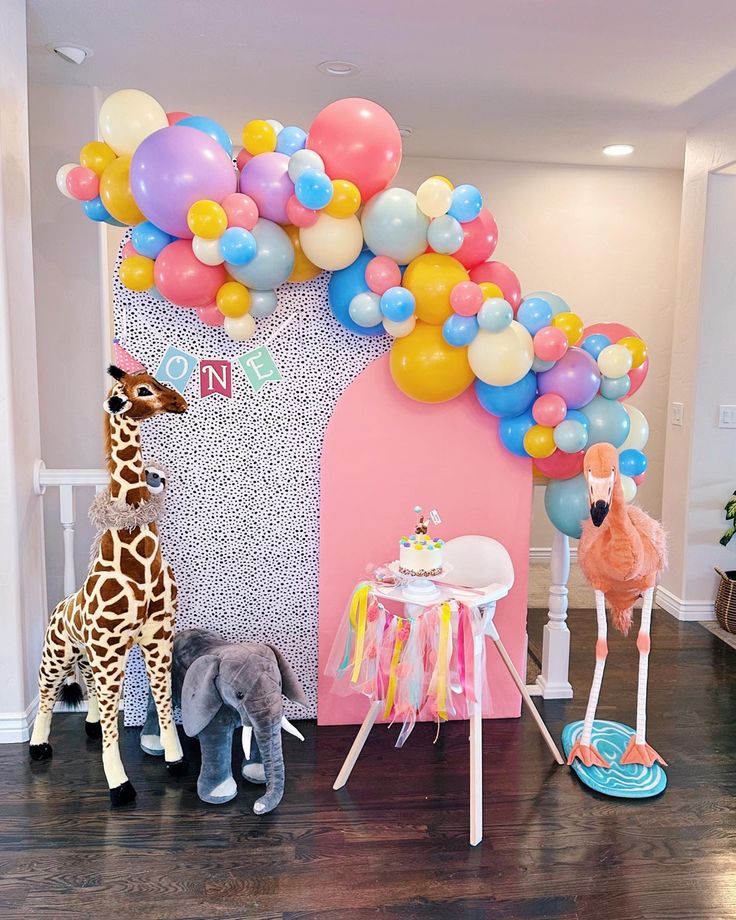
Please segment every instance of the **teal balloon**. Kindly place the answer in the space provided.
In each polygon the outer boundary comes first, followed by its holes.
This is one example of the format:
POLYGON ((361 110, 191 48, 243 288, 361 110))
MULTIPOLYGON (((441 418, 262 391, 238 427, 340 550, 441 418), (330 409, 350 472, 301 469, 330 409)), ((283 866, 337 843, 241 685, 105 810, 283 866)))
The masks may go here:
POLYGON ((601 377, 600 394, 607 399, 612 400, 617 400, 626 396, 631 388, 631 381, 629 375, 625 373, 624 377, 614 378, 601 377))
POLYGON ((427 234, 427 241, 435 252, 443 254, 451 254, 457 252, 462 246, 464 239, 464 232, 462 226, 458 220, 447 213, 436 218, 430 223, 427 234))
POLYGON ((553 433, 553 439, 556 446, 562 451, 566 453, 576 453, 585 448, 588 442, 588 435, 587 428, 578 421, 574 420, 570 420, 566 418, 555 427, 553 433))
POLYGON ((536 373, 542 373, 547 371, 551 369, 555 365, 556 361, 545 361, 539 358, 535 355, 532 365, 532 370, 536 373))
POLYGON ((380 308, 380 299, 379 295, 371 291, 365 291, 357 294, 351 299, 348 310, 350 318, 358 325, 363 328, 371 328, 382 322, 382 314, 380 308))
POLYGON ((589 432, 588 445, 606 442, 610 443, 615 447, 620 447, 627 438, 630 428, 630 417, 621 403, 597 395, 594 399, 580 410, 589 421, 589 432))
POLYGON ((364 207, 361 222, 366 246, 376 255, 386 255, 401 265, 407 264, 426 250, 429 220, 419 209, 416 202, 416 195, 405 189, 397 187, 387 189, 373 196, 364 207))
POLYGON ((587 518, 590 512, 590 503, 587 484, 583 473, 569 479, 559 480, 551 480, 548 484, 545 491, 545 508, 548 516, 553 525, 560 531, 570 537, 576 539, 580 538, 583 521, 587 518))
POLYGON ((579 410, 568 409, 565 417, 565 421, 577 421, 584 427, 586 434, 589 432, 589 419, 579 410))
POLYGON ((489 298, 483 303, 477 316, 478 324, 482 329, 492 332, 500 332, 509 326, 513 319, 513 310, 510 304, 502 298, 489 298))
POLYGON ((547 302, 552 309, 553 316, 563 312, 571 312, 571 309, 565 300, 557 294, 547 291, 536 291, 525 294, 524 300, 535 298, 539 298, 547 302))
POLYGON ((262 318, 268 316, 275 311, 277 304, 277 296, 275 291, 269 290, 257 291, 253 290, 251 293, 251 302, 250 315, 256 318, 262 318))
POLYGON ((286 281, 292 272, 294 264, 294 249, 290 239, 286 233, 278 224, 261 218, 256 223, 251 232, 257 244, 257 253, 254 259, 246 265, 237 265, 226 263, 228 272, 237 280, 252 290, 267 291, 272 290, 286 281))

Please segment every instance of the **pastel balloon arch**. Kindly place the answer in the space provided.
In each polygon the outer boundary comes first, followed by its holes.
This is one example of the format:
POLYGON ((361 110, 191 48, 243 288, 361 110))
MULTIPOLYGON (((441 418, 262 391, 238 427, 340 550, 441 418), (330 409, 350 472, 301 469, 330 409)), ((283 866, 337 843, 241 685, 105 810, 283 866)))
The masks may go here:
POLYGON ((624 493, 630 502, 646 471, 647 422, 641 411, 623 402, 640 388, 649 368, 646 346, 634 330, 614 322, 586 326, 559 295, 545 291, 523 293, 518 278, 508 265, 492 260, 499 230, 477 187, 432 175, 414 192, 390 185, 402 161, 401 135, 392 117, 378 104, 361 98, 338 99, 318 113, 308 130, 271 120, 251 120, 243 127, 242 149, 233 163, 233 143, 223 127, 208 117, 164 110, 156 100, 142 90, 126 89, 107 96, 99 113, 101 139, 83 145, 78 163, 62 165, 56 177, 60 192, 80 201, 89 219, 133 228, 120 269, 121 284, 134 291, 152 290, 238 341, 254 336, 257 320, 276 310, 278 285, 305 282, 323 271, 331 272, 328 303, 337 320, 356 334, 393 336, 390 365, 394 382, 408 397, 430 403, 454 399, 472 385, 482 408, 499 419, 499 438, 509 452, 532 460, 537 474, 549 480, 544 502, 550 519, 561 531, 576 537, 588 509, 582 465, 586 447, 604 440, 619 448, 624 493))

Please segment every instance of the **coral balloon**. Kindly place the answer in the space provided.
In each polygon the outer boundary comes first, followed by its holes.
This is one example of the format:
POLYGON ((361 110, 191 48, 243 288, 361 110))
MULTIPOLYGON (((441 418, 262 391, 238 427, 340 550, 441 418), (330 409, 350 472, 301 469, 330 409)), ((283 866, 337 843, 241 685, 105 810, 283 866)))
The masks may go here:
POLYGON ((361 205, 361 196, 359 191, 355 184, 345 179, 336 179, 332 181, 333 193, 331 199, 324 209, 328 215, 338 218, 346 218, 356 213, 361 205))
POLYGON ((509 302, 516 312, 521 300, 521 285, 516 275, 505 263, 494 261, 488 261, 477 266, 470 272, 470 279, 479 284, 483 282, 490 282, 497 285, 501 290, 503 298, 509 302))
POLYGON ((542 459, 550 456, 556 451, 553 435, 553 429, 538 424, 533 426, 524 434, 523 444, 526 451, 533 459, 542 459))
POLYGON ((103 139, 118 156, 132 156, 143 140, 160 129, 168 127, 168 119, 164 110, 156 100, 147 93, 134 89, 129 89, 116 92, 106 98, 102 104, 99 114, 99 128, 103 139))
POLYGON ((93 141, 84 145, 80 152, 80 162, 82 166, 92 170, 100 177, 105 169, 115 160, 116 156, 115 152, 105 143, 101 141, 93 141))
POLYGON ((167 119, 170 127, 184 119, 191 117, 191 113, 180 111, 172 111, 166 113, 167 119))
POLYGON ((133 255, 123 260, 120 265, 119 276, 121 283, 128 289, 139 292, 147 290, 154 285, 154 260, 140 255, 133 255))
POLYGON ((388 112, 376 103, 361 98, 348 98, 338 100, 325 107, 315 118, 308 132, 306 147, 320 154, 328 175, 349 180, 357 187, 364 202, 388 186, 397 173, 401 160, 401 138, 398 127, 388 112))
POLYGON ((449 346, 444 340, 441 326, 418 322, 414 330, 408 335, 394 340, 390 356, 390 368, 393 379, 400 390, 408 396, 422 402, 433 403, 442 402, 455 398, 467 389, 473 381, 473 373, 468 362, 467 349, 449 346))
POLYGON ((541 328, 534 336, 534 347, 535 355, 541 360, 547 362, 553 362, 558 360, 564 356, 567 351, 569 346, 567 336, 564 330, 556 328, 552 326, 541 328))
POLYGON ((546 458, 535 458, 535 465, 540 472, 551 479, 560 480, 568 479, 582 473, 585 451, 581 450, 576 453, 566 453, 560 450, 556 450, 546 458))
POLYGON ((552 326, 565 332, 569 346, 577 345, 581 338, 584 325, 582 320, 578 315, 571 312, 560 312, 552 317, 552 326))
POLYGON ((145 218, 134 198, 131 188, 131 158, 127 155, 116 158, 105 170, 99 181, 100 197, 105 207, 112 217, 124 224, 134 225, 143 222, 145 218))
POLYGON ((76 166, 66 174, 66 187, 71 197, 77 200, 84 201, 88 201, 97 197, 99 193, 100 183, 100 179, 96 172, 83 166, 76 166))
POLYGON ((299 229, 291 225, 287 225, 283 228, 288 236, 294 248, 294 266, 287 280, 293 283, 307 281, 317 276, 322 270, 310 261, 304 253, 300 243, 299 229))
POLYGON ((395 187, 386 190, 377 195, 366 204, 361 217, 362 229, 367 247, 377 255, 386 255, 400 264, 406 264, 426 250, 429 220, 417 207, 416 196, 406 189, 395 187))
POLYGON ((288 222, 286 207, 290 198, 294 193, 294 185, 288 175, 289 157, 282 153, 270 152, 255 156, 246 163, 240 174, 240 192, 249 196, 255 201, 260 216, 277 223, 284 224, 288 222))
POLYGON ((335 271, 346 268, 356 260, 363 246, 363 238, 360 222, 356 217, 338 218, 322 213, 314 225, 300 230, 300 239, 303 251, 310 261, 324 270, 335 271))
POLYGON ((228 228, 237 227, 251 231, 259 218, 258 208, 253 198, 239 192, 233 192, 225 197, 221 203, 227 218, 227 224, 228 228))
POLYGON ((225 319, 224 315, 219 310, 216 303, 201 307, 195 308, 199 318, 205 325, 212 326, 223 326, 225 319))
POLYGON ((567 407, 564 401, 560 396, 551 393, 539 397, 535 402, 532 408, 532 413, 535 420, 539 425, 553 428, 565 419, 567 411, 567 407))
POLYGON ((483 208, 478 217, 471 221, 463 224, 464 240, 460 248, 454 253, 454 257, 459 261, 469 270, 485 262, 493 254, 498 242, 498 228, 494 218, 487 209, 483 208))
POLYGON ((381 295, 391 288, 401 286, 401 270, 398 263, 386 256, 376 256, 366 265, 365 276, 366 283, 371 291, 381 295))
POLYGON ((527 330, 515 320, 502 331, 493 333, 481 328, 468 350, 468 357, 472 370, 479 379, 494 386, 508 386, 521 380, 531 369, 534 355, 532 338, 527 330))
POLYGON ((214 201, 205 199, 194 203, 189 209, 187 216, 187 224, 193 235, 207 240, 219 239, 228 227, 227 214, 221 205, 214 201))
POLYGON ((250 300, 250 293, 248 288, 236 281, 227 281, 218 290, 216 296, 216 302, 217 308, 224 317, 238 318, 248 313, 251 305, 250 300))
POLYGON ((189 308, 208 305, 214 301, 218 290, 227 280, 226 272, 223 266, 209 266, 200 262, 194 254, 190 240, 176 240, 164 248, 155 262, 154 275, 155 285, 164 297, 176 305, 189 308))
POLYGON ((254 156, 274 151, 277 143, 277 133, 272 125, 268 121, 257 119, 250 121, 244 126, 242 136, 243 146, 250 154, 254 156))
POLYGON ((236 166, 238 171, 242 171, 245 166, 252 158, 253 155, 244 148, 242 148, 239 152, 236 159, 236 166))
POLYGON ((414 259, 406 268, 402 283, 414 296, 416 303, 416 315, 419 320, 434 325, 441 325, 453 312, 450 301, 452 291, 456 285, 468 280, 468 273, 460 263, 452 256, 434 253, 425 253, 414 259))
POLYGON ((464 281, 455 285, 450 294, 450 303, 454 312, 462 316, 469 316, 476 315, 482 307, 484 300, 484 296, 483 291, 480 286, 471 281, 464 281))
POLYGON ((321 213, 317 210, 307 208, 297 199, 295 195, 292 195, 287 202, 286 209, 286 215, 291 224, 299 228, 304 228, 314 226, 321 213))

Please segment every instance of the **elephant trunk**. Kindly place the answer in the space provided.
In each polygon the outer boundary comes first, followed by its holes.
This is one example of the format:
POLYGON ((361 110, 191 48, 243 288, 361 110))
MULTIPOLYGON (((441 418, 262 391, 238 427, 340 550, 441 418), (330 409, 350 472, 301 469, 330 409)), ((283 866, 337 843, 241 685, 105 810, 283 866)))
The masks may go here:
POLYGON ((253 809, 255 814, 264 814, 276 808, 282 798, 284 790, 284 768, 282 748, 280 717, 274 720, 266 720, 263 725, 257 717, 253 720, 253 730, 263 762, 266 780, 266 793, 256 801, 253 809))

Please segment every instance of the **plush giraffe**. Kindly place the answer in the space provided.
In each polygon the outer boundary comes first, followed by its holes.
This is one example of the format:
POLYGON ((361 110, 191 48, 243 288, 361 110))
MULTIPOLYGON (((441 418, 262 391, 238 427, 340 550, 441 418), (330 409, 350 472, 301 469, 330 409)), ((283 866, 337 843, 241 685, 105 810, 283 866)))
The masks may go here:
POLYGON ((145 372, 129 374, 112 365, 108 371, 115 381, 105 401, 105 447, 110 480, 108 495, 111 520, 117 522, 102 533, 95 558, 81 590, 61 601, 52 614, 46 633, 39 676, 39 708, 30 743, 31 759, 44 761, 53 755, 48 741, 54 704, 77 662, 87 684, 89 701, 86 729, 89 736, 102 734, 103 764, 113 807, 131 802, 136 794, 121 761, 118 740, 118 709, 127 658, 133 644, 140 645, 161 724, 161 735, 168 772, 179 776, 187 770, 173 718, 171 696, 172 638, 176 604, 176 584, 172 570, 162 557, 155 520, 161 501, 152 500, 141 455, 140 426, 144 420, 163 413, 184 413, 188 405, 183 397, 145 372))

